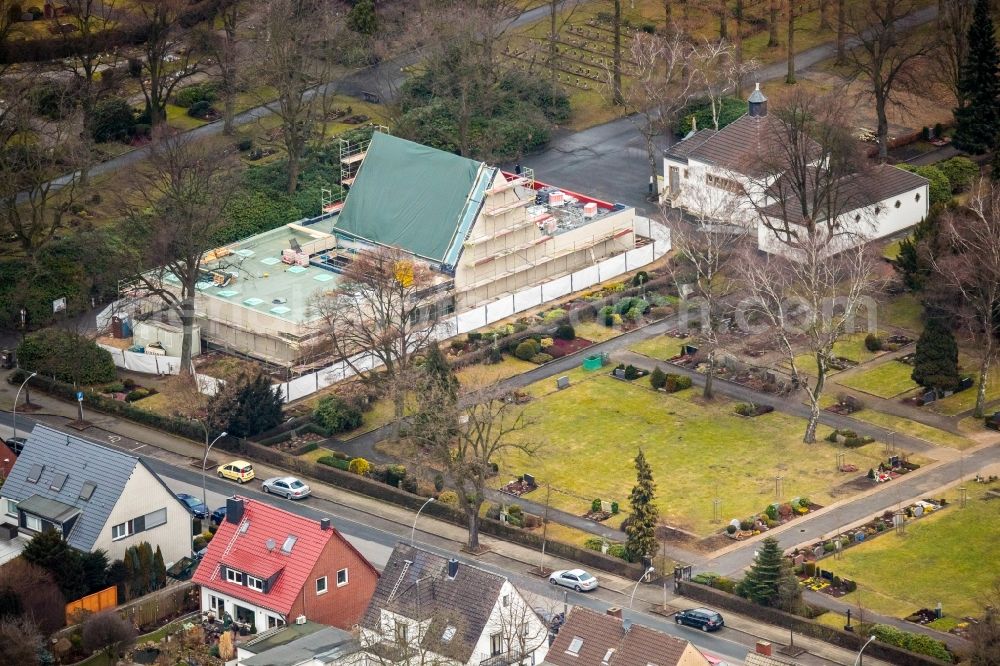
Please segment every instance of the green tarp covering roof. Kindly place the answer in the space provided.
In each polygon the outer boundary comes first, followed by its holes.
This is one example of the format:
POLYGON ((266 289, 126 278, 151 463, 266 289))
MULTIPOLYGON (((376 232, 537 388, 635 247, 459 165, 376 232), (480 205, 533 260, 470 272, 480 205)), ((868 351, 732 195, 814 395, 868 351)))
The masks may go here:
POLYGON ((482 163, 376 131, 333 229, 379 244, 398 247, 413 254, 438 262, 444 261, 452 245, 465 239, 456 239, 469 206, 478 206, 475 195, 477 182, 485 179, 488 171, 482 163))

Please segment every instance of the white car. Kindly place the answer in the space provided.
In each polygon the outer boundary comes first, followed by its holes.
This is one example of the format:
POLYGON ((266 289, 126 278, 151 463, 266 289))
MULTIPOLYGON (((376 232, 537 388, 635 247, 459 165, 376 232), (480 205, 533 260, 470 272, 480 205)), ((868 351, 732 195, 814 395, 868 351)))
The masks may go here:
POLYGON ((282 496, 288 499, 301 499, 311 495, 311 490, 308 485, 304 483, 296 477, 287 476, 285 477, 275 477, 267 479, 263 482, 263 491, 266 493, 271 493, 282 496))
POLYGON ((597 579, 582 569, 574 569, 572 570, 562 570, 553 572, 549 578, 549 582, 554 585, 560 585, 574 589, 578 592, 595 590, 599 585, 597 579))

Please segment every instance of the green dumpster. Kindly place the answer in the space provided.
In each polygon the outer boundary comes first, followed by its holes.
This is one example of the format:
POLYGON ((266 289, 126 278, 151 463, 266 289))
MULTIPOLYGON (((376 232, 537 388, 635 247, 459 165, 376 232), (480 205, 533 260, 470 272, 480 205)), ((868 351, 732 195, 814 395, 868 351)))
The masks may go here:
POLYGON ((582 365, 583 369, 588 371, 599 370, 603 364, 603 360, 601 355, 594 355, 584 358, 582 365))

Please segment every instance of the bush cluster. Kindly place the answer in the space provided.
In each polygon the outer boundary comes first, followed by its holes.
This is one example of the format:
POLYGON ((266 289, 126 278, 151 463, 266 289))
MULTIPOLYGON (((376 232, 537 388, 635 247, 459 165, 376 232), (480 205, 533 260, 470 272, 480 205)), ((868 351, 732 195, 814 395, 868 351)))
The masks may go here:
POLYGON ((877 640, 920 654, 931 656, 947 662, 952 662, 953 658, 944 642, 923 634, 904 631, 888 625, 877 624, 870 630, 877 640))
POLYGON ((111 354, 88 338, 63 329, 47 329, 28 335, 16 350, 20 366, 34 372, 68 383, 79 385, 90 385, 111 382, 116 379, 116 370, 111 354))
POLYGON ((575 328, 570 324, 563 324, 558 326, 554 334, 555 338, 563 340, 574 340, 576 337, 575 328))
POLYGON ((217 86, 213 83, 207 82, 186 86, 182 88, 175 93, 173 101, 175 105, 184 108, 189 108, 201 102, 204 102, 210 105, 217 99, 217 86))
POLYGON ((869 333, 865 339, 865 346, 868 351, 875 352, 882 350, 883 346, 883 340, 877 333, 869 333))
POLYGON ((361 411, 338 396, 330 395, 320 399, 313 413, 313 420, 330 434, 342 433, 358 428, 362 423, 363 417, 361 411))
POLYGON ((685 375, 670 373, 666 373, 664 388, 668 393, 672 393, 690 388, 693 384, 691 378, 685 375))
POLYGON ((515 357, 521 360, 530 361, 537 355, 541 354, 541 346, 539 342, 531 337, 517 344, 514 350, 515 357))

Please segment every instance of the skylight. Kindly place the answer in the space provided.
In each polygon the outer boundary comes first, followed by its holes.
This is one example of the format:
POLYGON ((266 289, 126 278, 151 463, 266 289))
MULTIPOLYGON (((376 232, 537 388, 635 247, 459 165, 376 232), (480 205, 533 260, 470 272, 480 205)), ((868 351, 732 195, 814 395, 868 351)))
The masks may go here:
POLYGON ((287 554, 290 554, 297 540, 297 537, 293 535, 289 535, 282 546, 281 551, 287 554))
POLYGON ((96 484, 91 481, 85 481, 82 487, 78 498, 85 501, 89 501, 93 494, 96 489, 96 484))
POLYGON ((67 478, 67 474, 62 472, 57 472, 54 476, 51 484, 49 489, 57 492, 61 491, 62 488, 67 478))
POLYGON ((615 651, 615 648, 609 648, 603 658, 602 661, 603 664, 608 664, 611 658, 615 651))
POLYGON ((239 530, 240 534, 245 534, 249 528, 250 524, 249 520, 244 520, 241 524, 239 530))
POLYGON ((573 655, 578 655, 582 647, 583 643, 583 639, 577 636, 572 639, 566 651, 566 652, 573 655))
POLYGON ((32 465, 26 480, 30 483, 37 483, 40 478, 44 468, 44 465, 38 464, 37 463, 32 465))
POLYGON ((458 629, 452 625, 447 625, 443 633, 442 638, 442 642, 450 642, 456 633, 458 629))

